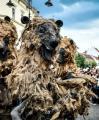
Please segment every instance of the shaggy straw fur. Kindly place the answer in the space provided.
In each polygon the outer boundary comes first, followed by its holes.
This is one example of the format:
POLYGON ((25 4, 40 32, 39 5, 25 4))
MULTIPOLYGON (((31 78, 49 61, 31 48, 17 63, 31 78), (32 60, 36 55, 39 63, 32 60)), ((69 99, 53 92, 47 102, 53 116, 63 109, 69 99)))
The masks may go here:
POLYGON ((1 55, 1 52, 0 53, 0 76, 5 76, 9 73, 6 72, 11 71, 13 64, 13 63, 16 58, 16 54, 14 46, 15 42, 17 38, 17 34, 16 29, 12 22, 11 22, 4 20, 0 19, 0 51, 1 51, 1 47, 2 49, 4 45, 5 52, 7 48, 7 50, 9 50, 7 57, 3 57, 3 55, 1 55), (4 40, 8 38, 9 40, 8 46, 5 45, 4 40))
MULTIPOLYGON (((18 63, 15 67, 14 71, 7 77, 7 82, 9 87, 12 91, 12 96, 16 98, 17 97, 21 99, 23 99, 27 96, 31 96, 29 95, 35 93, 35 92, 38 87, 36 89, 36 84, 37 82, 42 80, 43 83, 44 81, 45 85, 47 81, 47 84, 49 79, 50 81, 50 73, 49 68, 50 62, 47 61, 43 59, 43 58, 40 54, 39 50, 42 43, 39 37, 39 32, 37 33, 35 32, 39 25, 41 25, 45 23, 51 24, 53 28, 57 30, 58 28, 54 22, 50 20, 48 20, 41 18, 35 18, 30 24, 26 26, 24 33, 22 37, 22 45, 20 50, 18 54, 18 63)), ((58 37, 57 39, 59 39, 58 37)))
POLYGON ((14 68, 14 64, 16 59, 16 55, 15 51, 14 44, 17 38, 17 34, 16 29, 12 22, 10 21, 5 20, 1 19, 0 20, 0 120, 4 119, 3 120, 11 119, 11 117, 4 115, 9 111, 6 108, 10 105, 12 104, 11 92, 9 91, 7 87, 8 87, 5 82, 6 76, 11 73, 12 69, 14 68))
POLYGON ((52 67, 53 71, 55 74, 55 75, 59 77, 60 76, 61 77, 65 75, 69 72, 76 72, 77 68, 77 67, 75 63, 75 54, 77 49, 76 45, 73 40, 72 40, 66 36, 62 38, 59 45, 57 49, 57 52, 54 58, 53 59, 53 63, 51 67, 52 67), (63 58, 62 59, 61 57, 60 49, 61 51, 61 49, 65 49, 64 50, 63 58), (61 58, 63 62, 62 64, 61 62, 60 64, 61 58))
MULTIPOLYGON (((57 63, 58 65, 57 60, 53 62, 53 58, 58 55, 58 49, 54 49, 53 55, 51 60, 49 61, 48 61, 40 54, 39 49, 42 45, 42 37, 46 37, 49 33, 43 34, 43 36, 39 38, 40 32, 37 28, 44 23, 49 24, 47 25, 51 24, 52 30, 55 30, 55 32, 57 36, 57 40, 60 39, 59 33, 59 29, 55 23, 55 22, 41 18, 36 18, 32 21, 31 21, 29 25, 27 25, 23 35, 22 36, 22 46, 20 51, 18 54, 18 62, 16 66, 14 68, 10 75, 7 76, 7 78, 6 82, 11 95, 12 102, 13 101, 17 101, 16 107, 12 110, 11 115, 13 120, 25 120, 23 119, 30 120, 63 120, 67 119, 70 120, 74 120, 77 116, 78 114, 82 115, 86 115, 87 113, 90 102, 90 98, 95 95, 91 92, 91 87, 96 84, 95 79, 92 78, 87 76, 75 76, 75 78, 73 78, 66 80, 62 80, 61 76, 59 75, 56 79, 56 74, 51 67, 51 63, 53 66, 57 63), (26 103, 25 105, 23 104, 26 103)), ((67 53, 74 57, 74 53, 76 53, 72 51, 75 49, 71 47, 68 51, 70 51, 67 53)), ((71 63, 69 59, 65 59, 68 61, 63 66, 67 65, 70 66, 70 62, 72 65, 74 62, 71 63)), ((65 46, 60 42, 58 47, 62 46, 60 45, 65 46)), ((68 68, 64 70, 68 71, 68 68)), ((52 33, 51 35, 53 35, 53 31, 52 33)), ((13 102, 12 103, 13 106, 13 102)))

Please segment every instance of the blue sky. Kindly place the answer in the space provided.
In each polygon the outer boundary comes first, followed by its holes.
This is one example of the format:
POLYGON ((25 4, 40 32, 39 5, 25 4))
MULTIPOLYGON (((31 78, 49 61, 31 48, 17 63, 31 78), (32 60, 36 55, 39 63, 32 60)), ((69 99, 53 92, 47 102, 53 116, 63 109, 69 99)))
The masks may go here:
POLYGON ((79 48, 80 51, 82 51, 90 49, 91 47, 95 47, 99 48, 99 0, 52 0, 52 1, 54 5, 53 7, 47 7, 43 4, 48 0, 32 0, 32 3, 35 8, 40 11, 40 15, 47 18, 52 18, 59 19, 63 20, 64 24, 64 25, 61 29, 61 35, 71 37, 76 43, 79 48))

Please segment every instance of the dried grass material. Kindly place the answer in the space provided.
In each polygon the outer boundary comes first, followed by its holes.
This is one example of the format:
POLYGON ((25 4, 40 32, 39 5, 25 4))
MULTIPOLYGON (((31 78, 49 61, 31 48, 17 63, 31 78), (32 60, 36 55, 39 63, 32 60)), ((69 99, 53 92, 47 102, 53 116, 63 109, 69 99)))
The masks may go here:
POLYGON ((15 27, 13 23, 11 22, 10 22, 0 19, 0 76, 4 76, 3 77, 7 75, 11 72, 11 70, 13 67, 14 60, 16 59, 16 54, 14 46, 15 42, 17 38, 17 32, 15 27))
POLYGON ((13 52, 15 42, 17 38, 17 33, 16 28, 12 22, 10 22, 0 19, 0 44, 2 40, 3 42, 3 38, 6 36, 8 36, 10 40, 9 41, 9 46, 10 50, 12 50, 13 52))
POLYGON ((57 76, 65 76, 63 75, 70 71, 75 72, 77 68, 77 67, 75 63, 75 57, 76 49, 77 49, 76 45, 73 40, 72 41, 69 37, 68 39, 65 35, 65 37, 61 39, 59 46, 58 46, 56 55, 53 60, 53 71, 56 75, 57 76))
MULTIPOLYGON (((22 47, 19 53, 18 58, 18 62, 16 66, 14 68, 10 75, 7 76, 7 81, 6 79, 7 84, 12 96, 11 100, 15 100, 24 101, 27 97, 27 102, 25 106, 23 106, 24 110, 21 115, 22 119, 31 120, 60 120, 64 119, 73 120, 77 117, 78 114, 83 115, 85 115, 90 103, 90 98, 94 95, 90 90, 92 85, 96 83, 91 81, 93 78, 88 79, 82 77, 76 76, 74 76, 79 78, 68 79, 63 81, 59 75, 60 79, 56 77, 53 71, 50 67, 50 62, 46 61, 40 54, 39 52, 39 48, 42 43, 40 40, 42 38, 37 37, 39 33, 39 32, 34 33, 36 32, 33 31, 37 28, 32 29, 32 27, 36 25, 38 25, 39 26, 37 21, 35 24, 31 22, 30 25, 33 24, 33 26, 26 29, 22 37, 22 47), (32 39, 29 39, 30 33, 33 34, 32 39), (34 47, 31 50, 30 47, 32 43, 34 47), (35 38, 35 35, 37 39, 33 39, 35 38), (26 35, 28 36, 23 36, 26 35)), ((39 21, 43 24, 42 21, 46 21, 43 19, 39 21)), ((21 107, 19 111, 22 111, 23 107, 22 109, 21 107)), ((44 37, 46 36, 44 33, 44 37)), ((56 64, 58 63, 54 63, 54 65, 56 64)), ((66 64, 62 65, 65 66, 65 65, 66 64)), ((47 24, 47 19, 46 22, 47 24)), ((73 48, 72 51, 73 53, 73 48)), ((57 66, 60 67, 62 66, 57 66)))
MULTIPOLYGON (((32 43, 35 47, 35 49, 38 49, 41 45, 42 44, 41 41, 42 37, 44 39, 43 37, 49 37, 48 34, 43 33, 44 30, 43 29, 41 33, 41 29, 39 32, 40 26, 46 25, 44 24, 52 25, 53 29, 54 30, 55 30, 56 34, 57 32, 58 34, 57 33, 57 39, 60 39, 60 36, 58 36, 59 34, 59 28, 57 26, 54 21, 42 18, 43 17, 35 17, 30 23, 26 25, 25 29, 21 37, 22 41, 22 45, 21 48, 23 48, 26 52, 27 48, 28 50, 30 46, 32 43), (44 36, 40 36, 40 35, 42 32, 44 36)), ((51 31, 53 32, 55 31, 53 31, 51 31)))
POLYGON ((82 78, 86 80, 86 85, 88 82, 89 84, 90 82, 89 87, 90 85, 91 84, 95 85, 96 83, 96 79, 95 78, 90 76, 91 75, 79 74, 81 75, 77 75, 74 77, 82 78))
MULTIPOLYGON (((94 95, 89 89, 89 88, 83 86, 83 84, 82 85, 78 82, 76 81, 76 77, 74 81, 73 79, 73 84, 71 84, 72 82, 72 80, 70 81, 71 87, 68 83, 70 82, 68 81, 63 82, 61 85, 63 85, 66 89, 68 91, 67 95, 62 98, 60 96, 60 99, 58 100, 55 108, 58 113, 60 112, 60 114, 57 118, 61 117, 60 118, 61 120, 63 116, 63 118, 68 118, 68 120, 71 115, 72 117, 71 119, 73 119, 73 117, 72 115, 74 115, 74 118, 77 117, 78 114, 83 115, 87 115, 89 106, 90 106, 90 100, 91 96, 95 96, 94 95), (65 115, 60 117, 61 113, 64 113, 65 115), (66 106, 64 109, 64 105, 66 106), (61 107, 56 107, 59 106, 61 107), (67 84, 65 83, 67 82, 67 84), (64 85, 62 84, 64 83, 64 85), (75 81, 77 82, 74 82, 75 81), (58 104, 60 105, 57 105, 58 104)), ((60 82, 57 83, 60 85, 60 82)), ((85 82, 83 79, 82 81, 84 81, 83 83, 85 82)), ((80 78, 79 80, 81 80, 80 78)))
MULTIPOLYGON (((12 99, 11 92, 9 90, 7 85, 5 81, 7 75, 11 73, 11 72, 14 67, 14 65, 13 67, 16 57, 15 51, 14 44, 17 38, 17 34, 16 29, 13 23, 11 22, 10 22, 0 19, 0 114, 3 115, 3 114, 8 112, 9 110, 6 109, 8 105, 9 107, 12 103, 12 99)), ((3 120, 6 119, 6 120, 11 119, 11 117, 10 119, 8 115, 7 118, 4 114, 3 120)), ((3 117, 0 117, 1 120, 2 118, 3 117)))
POLYGON ((60 80, 57 81, 57 83, 61 85, 65 85, 69 88, 70 86, 70 88, 74 88, 78 85, 82 85, 86 82, 85 79, 81 78, 70 78, 72 79, 62 81, 60 80))
POLYGON ((77 76, 75 74, 74 78, 68 79, 63 81, 59 80, 57 81, 61 84, 69 84, 70 83, 72 87, 72 84, 81 84, 82 86, 82 84, 87 86, 88 88, 88 86, 91 87, 93 87, 90 85, 94 85, 97 84, 95 78, 91 77, 92 76, 81 74, 83 75, 77 76))
MULTIPOLYGON (((76 117, 77 117, 78 114, 82 115, 86 115, 87 112, 88 114, 88 110, 90 103, 90 98, 94 95, 86 85, 85 87, 85 84, 86 80, 82 78, 72 78, 74 79, 64 80, 66 81, 58 80, 52 80, 45 84, 42 80, 35 83, 30 83, 34 85, 31 93, 28 90, 27 96, 31 96, 30 97, 28 104, 25 108, 24 112, 25 114, 25 118, 30 112, 32 113, 31 120, 35 117, 35 120, 39 120, 39 118, 46 119, 49 117, 49 120, 51 119, 53 120, 60 119, 58 120, 67 118, 68 120, 71 116, 72 119, 76 117), (34 115, 37 114, 37 116, 34 115), (27 111, 28 110, 30 111, 27 111)), ((30 81, 27 81, 26 85, 29 87, 28 82, 30 81)), ((22 92, 23 91, 20 91, 20 95, 22 92)), ((25 92, 26 94, 26 89, 25 92)), ((19 94, 18 92, 17 94, 19 94)))
POLYGON ((50 81, 50 77, 52 73, 49 71, 49 67, 50 61, 45 60, 41 54, 40 53, 40 48, 44 42, 48 45, 49 44, 45 42, 47 41, 48 43, 52 34, 53 35, 54 34, 57 41, 58 40, 60 39, 60 36, 58 36, 56 37, 59 33, 59 29, 55 23, 53 21, 41 18, 36 17, 27 25, 23 33, 21 38, 22 40, 22 45, 20 50, 18 54, 18 62, 11 74, 8 77, 7 75, 7 80, 8 88, 12 90, 11 91, 13 98, 17 98, 22 99, 28 96, 31 96, 34 92, 35 94, 35 90, 37 90, 36 92, 38 91, 36 87, 35 89, 36 82, 42 80, 46 85, 46 82, 50 81), (39 36, 41 35, 41 31, 39 29, 43 28, 44 25, 44 29, 46 26, 50 26, 51 27, 48 32, 44 33, 43 32, 43 36, 39 36), (46 40, 44 39, 42 38, 45 37, 48 36, 46 40), (51 28, 51 32, 50 30, 51 28), (50 37, 49 35, 50 33, 50 37), (53 32, 52 31, 53 29, 53 32), (55 32, 55 34, 54 33, 55 32))

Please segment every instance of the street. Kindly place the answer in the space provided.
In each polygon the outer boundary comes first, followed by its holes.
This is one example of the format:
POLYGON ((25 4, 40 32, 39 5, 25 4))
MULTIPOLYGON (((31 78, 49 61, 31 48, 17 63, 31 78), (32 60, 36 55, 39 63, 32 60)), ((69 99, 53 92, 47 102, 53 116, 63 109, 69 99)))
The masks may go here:
MULTIPOLYGON (((99 120, 99 104, 95 104, 97 105, 91 105, 91 107, 89 111, 89 116, 85 118, 85 120, 99 120)), ((84 120, 84 118, 81 116, 80 116, 75 120, 84 120)))

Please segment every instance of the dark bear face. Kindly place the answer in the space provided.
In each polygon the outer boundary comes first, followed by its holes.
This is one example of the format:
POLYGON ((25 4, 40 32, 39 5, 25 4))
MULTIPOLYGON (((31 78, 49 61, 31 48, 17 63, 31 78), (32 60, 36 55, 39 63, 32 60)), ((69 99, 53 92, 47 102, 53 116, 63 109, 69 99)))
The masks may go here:
POLYGON ((58 55, 57 62, 60 64, 70 63, 73 62, 75 53, 76 51, 76 46, 73 40, 69 39, 65 37, 61 40, 58 52, 58 55))
POLYGON ((44 45, 47 50, 52 51, 57 47, 59 40, 60 36, 59 38, 59 33, 58 29, 57 29, 52 25, 54 24, 49 23, 46 23, 39 25, 36 32, 38 32, 42 45, 44 45))
POLYGON ((58 63, 62 64, 66 63, 66 58, 68 58, 68 54, 69 55, 67 51, 66 52, 64 48, 60 48, 59 52, 59 56, 57 60, 58 63))
POLYGON ((59 34, 59 30, 55 28, 55 27, 52 23, 48 22, 48 24, 46 21, 46 23, 39 25, 36 32, 38 32, 39 37, 41 41, 41 51, 40 52, 43 58, 46 60, 50 61, 53 53, 55 50, 55 49, 58 45, 60 38, 59 34))

